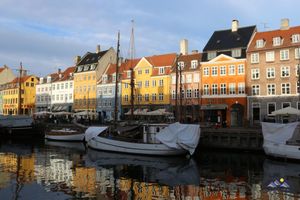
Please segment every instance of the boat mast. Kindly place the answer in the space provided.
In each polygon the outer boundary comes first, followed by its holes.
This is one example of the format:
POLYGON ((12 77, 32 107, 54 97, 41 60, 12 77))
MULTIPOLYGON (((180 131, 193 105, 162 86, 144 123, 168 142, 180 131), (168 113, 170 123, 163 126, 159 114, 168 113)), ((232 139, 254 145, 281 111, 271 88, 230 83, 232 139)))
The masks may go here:
POLYGON ((118 117, 117 119, 118 109, 117 110, 118 102, 118 86, 119 70, 119 54, 120 38, 120 32, 119 30, 118 35, 117 49, 116 62, 116 74, 115 79, 116 77, 115 82, 115 99, 114 116, 114 127, 116 130, 117 123, 118 117))
POLYGON ((175 115, 176 119, 175 117, 176 121, 180 120, 178 118, 178 70, 179 66, 178 62, 179 58, 181 55, 181 53, 176 57, 175 68, 176 66, 175 70, 176 74, 175 81, 175 115))
POLYGON ((134 117, 134 77, 133 64, 133 60, 135 56, 135 52, 134 35, 134 20, 131 20, 132 24, 132 28, 130 40, 130 51, 129 49, 130 63, 131 79, 130 78, 131 95, 131 101, 130 99, 131 107, 131 118, 133 121, 134 117))
POLYGON ((21 90, 22 92, 21 88, 21 84, 22 80, 21 82, 23 70, 22 66, 22 62, 20 62, 19 76, 18 91, 18 115, 21 115, 22 114, 21 109, 21 90))

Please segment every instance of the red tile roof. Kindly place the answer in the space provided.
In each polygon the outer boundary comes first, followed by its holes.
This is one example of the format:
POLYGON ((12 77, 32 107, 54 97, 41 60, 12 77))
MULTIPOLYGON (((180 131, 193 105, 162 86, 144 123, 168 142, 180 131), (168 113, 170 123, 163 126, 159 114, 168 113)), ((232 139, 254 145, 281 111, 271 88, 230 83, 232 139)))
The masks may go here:
MULTIPOLYGON (((193 54, 183 55, 179 56, 178 61, 179 62, 184 62, 184 67, 182 71, 184 72, 187 71, 194 71, 199 70, 200 66, 200 64, 202 57, 202 53, 191 53, 193 54), (192 60, 196 60, 198 61, 198 65, 195 69, 191 69, 191 62, 192 60)), ((176 70, 175 65, 170 73, 174 73, 176 70)))
POLYGON ((151 64, 155 67, 166 66, 172 66, 174 64, 176 57, 176 53, 171 53, 169 54, 157 55, 146 57, 145 57, 149 62, 151 64))
POLYGON ((127 74, 126 72, 130 70, 130 68, 134 68, 138 63, 141 59, 139 58, 135 59, 129 59, 124 61, 126 62, 122 63, 122 70, 118 71, 121 73, 122 73, 122 79, 128 79, 127 74))
POLYGON ((2 67, 0 69, 0 73, 6 68, 2 67))
MULTIPOLYGON (((23 76, 21 79, 21 83, 27 82, 25 81, 31 77, 31 75, 26 75, 28 76, 23 76)), ((12 80, 9 84, 12 83, 19 83, 19 77, 16 77, 16 78, 12 80)))
POLYGON ((254 37, 248 48, 248 52, 264 50, 279 48, 284 48, 292 46, 299 46, 300 44, 300 43, 292 43, 291 39, 292 35, 296 34, 300 34, 300 26, 296 26, 294 27, 290 27, 289 29, 285 30, 277 30, 262 32, 257 32, 254 37), (284 40, 282 40, 282 45, 277 46, 273 46, 273 38, 275 37, 280 37, 284 40), (256 45, 256 41, 262 39, 263 39, 265 43, 265 46, 261 48, 257 48, 256 45))

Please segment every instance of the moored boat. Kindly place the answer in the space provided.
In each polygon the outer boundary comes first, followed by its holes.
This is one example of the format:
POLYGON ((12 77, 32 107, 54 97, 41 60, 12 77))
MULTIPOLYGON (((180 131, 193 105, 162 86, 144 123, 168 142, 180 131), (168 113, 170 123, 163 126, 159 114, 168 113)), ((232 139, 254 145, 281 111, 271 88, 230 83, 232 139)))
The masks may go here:
POLYGON ((113 135, 108 133, 108 127, 91 127, 86 130, 86 134, 85 139, 88 146, 94 149, 124 153, 138 154, 145 155, 152 155, 167 156, 174 155, 193 154, 198 144, 200 137, 200 125, 173 123, 157 132, 151 132, 150 135, 145 131, 146 129, 144 127, 144 132, 138 133, 140 137, 138 138, 134 138, 122 137, 118 135, 113 135))
POLYGON ((46 132, 45 134, 45 138, 49 140, 66 141, 83 141, 84 139, 85 134, 84 130, 79 129, 63 128, 61 129, 51 129, 51 130, 46 132))

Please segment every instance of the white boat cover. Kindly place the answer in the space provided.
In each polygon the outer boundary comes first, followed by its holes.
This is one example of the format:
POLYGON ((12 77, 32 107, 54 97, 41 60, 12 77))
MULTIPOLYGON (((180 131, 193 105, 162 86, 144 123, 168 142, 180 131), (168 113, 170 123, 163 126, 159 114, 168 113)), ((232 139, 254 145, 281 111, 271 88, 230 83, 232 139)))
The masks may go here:
POLYGON ((198 144, 200 136, 200 125, 186 124, 181 124, 177 122, 172 124, 171 124, 167 127, 161 130, 156 136, 157 139, 164 144, 172 148, 183 149, 188 150, 192 156, 198 144))
POLYGON ((103 127, 92 126, 88 128, 85 132, 85 141, 87 142, 93 138, 96 137, 105 130, 109 128, 107 126, 103 127))
POLYGON ((4 116, 0 115, 0 126, 3 127, 19 127, 28 126, 32 126, 33 122, 33 118, 31 116, 21 115, 10 115, 4 116))
POLYGON ((299 122, 288 123, 284 124, 276 123, 272 123, 262 122, 262 129, 264 140, 265 141, 272 142, 278 144, 286 144, 286 141, 290 139, 292 137, 295 130, 299 122))

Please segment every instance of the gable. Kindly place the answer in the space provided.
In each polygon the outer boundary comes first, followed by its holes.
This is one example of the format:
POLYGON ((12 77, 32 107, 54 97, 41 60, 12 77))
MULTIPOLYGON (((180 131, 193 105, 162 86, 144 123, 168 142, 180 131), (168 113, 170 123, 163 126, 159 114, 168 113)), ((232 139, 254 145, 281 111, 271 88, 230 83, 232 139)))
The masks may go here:
POLYGON ((152 67, 152 65, 144 56, 136 65, 134 68, 134 70, 136 70, 140 68, 148 67, 152 67))
POLYGON ((238 59, 222 54, 209 61, 207 63, 222 62, 231 61, 235 61, 238 59))

